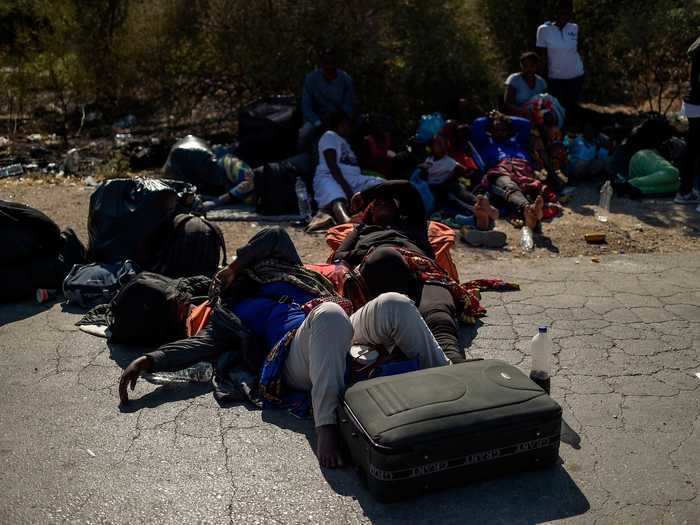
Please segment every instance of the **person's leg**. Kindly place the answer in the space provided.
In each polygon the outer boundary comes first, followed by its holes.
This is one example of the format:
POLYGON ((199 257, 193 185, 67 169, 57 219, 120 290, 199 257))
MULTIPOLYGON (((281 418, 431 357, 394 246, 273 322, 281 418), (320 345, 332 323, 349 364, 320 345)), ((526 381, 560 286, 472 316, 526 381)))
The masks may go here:
POLYGON ((314 138, 316 134, 316 129, 314 125, 309 122, 305 122, 299 130, 298 133, 297 144, 297 148, 298 152, 302 153, 307 152, 310 148, 314 138))
POLYGON ((351 218, 349 213, 347 199, 337 199, 331 203, 330 208, 331 214, 338 224, 345 224, 351 222, 351 218))
POLYGON ((450 292, 443 286, 427 284, 423 287, 419 309, 420 313, 445 354, 452 363, 459 363, 465 360, 464 350, 460 348, 458 333, 458 322, 454 300, 450 292))
POLYGON ((687 137, 687 146, 685 158, 680 174, 680 183, 679 194, 683 196, 691 194, 698 171, 698 160, 700 157, 700 118, 689 119, 689 129, 687 137))
POLYGON ((492 193, 502 199, 515 214, 522 215, 526 206, 528 206, 529 202, 516 183, 507 175, 502 175, 492 181, 492 193))
POLYGON ((310 391, 317 437, 317 455, 321 466, 333 468, 340 464, 339 437, 335 412, 345 385, 345 377, 346 361, 353 337, 353 328, 348 317, 339 305, 329 302, 320 305, 310 313, 297 331, 284 366, 283 377, 287 385, 299 390, 310 391))
POLYGON ((391 292, 382 294, 369 302, 350 317, 355 334, 353 340, 355 344, 383 347, 390 352, 397 348, 410 359, 417 359, 420 369, 446 365, 450 363, 435 338, 426 325, 414 303, 407 296, 397 293, 391 292))

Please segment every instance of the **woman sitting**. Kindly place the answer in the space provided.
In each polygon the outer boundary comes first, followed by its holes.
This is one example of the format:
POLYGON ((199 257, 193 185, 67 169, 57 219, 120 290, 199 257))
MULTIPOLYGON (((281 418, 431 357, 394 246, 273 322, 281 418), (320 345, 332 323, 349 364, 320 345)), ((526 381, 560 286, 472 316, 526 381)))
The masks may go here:
POLYGON ((507 79, 505 83, 506 87, 504 99, 504 109, 507 114, 530 119, 532 106, 528 105, 531 100, 539 95, 546 93, 547 89, 547 84, 544 78, 536 74, 540 63, 540 57, 535 52, 527 52, 520 57, 521 72, 512 74, 507 79))
POLYGON ((365 190, 382 182, 382 178, 363 176, 355 154, 346 139, 351 134, 352 124, 349 116, 342 112, 335 112, 329 119, 330 129, 323 134, 318 145, 319 161, 314 178, 313 187, 315 196, 319 209, 324 209, 330 212, 338 223, 350 222, 350 217, 348 211, 348 204, 353 195, 357 192, 365 190))

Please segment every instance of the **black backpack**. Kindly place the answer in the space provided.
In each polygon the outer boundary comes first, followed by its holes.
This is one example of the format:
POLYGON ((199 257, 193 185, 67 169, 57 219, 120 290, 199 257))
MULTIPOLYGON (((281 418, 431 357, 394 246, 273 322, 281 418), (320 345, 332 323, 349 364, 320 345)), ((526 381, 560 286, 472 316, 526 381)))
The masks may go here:
POLYGON ((238 132, 240 143, 236 154, 250 164, 256 165, 260 163, 280 160, 292 155, 296 149, 297 133, 301 123, 300 115, 297 109, 297 102, 295 96, 273 96, 255 101, 240 110, 238 132))
POLYGON ((157 264, 153 267, 153 271, 172 278, 195 276, 193 275, 213 276, 221 265, 226 265, 226 248, 223 234, 218 226, 204 218, 190 214, 179 214, 173 219, 171 231, 163 250, 160 255, 157 264))
POLYGON ((39 254, 53 254, 59 252, 63 244, 59 228, 54 221, 40 211, 20 203, 0 200, 0 247, 0 265, 23 262, 39 254))
POLYGON ((295 166, 287 161, 270 163, 254 170, 254 179, 256 210, 263 215, 274 215, 295 214, 299 212, 295 188, 296 179, 299 173, 295 166))

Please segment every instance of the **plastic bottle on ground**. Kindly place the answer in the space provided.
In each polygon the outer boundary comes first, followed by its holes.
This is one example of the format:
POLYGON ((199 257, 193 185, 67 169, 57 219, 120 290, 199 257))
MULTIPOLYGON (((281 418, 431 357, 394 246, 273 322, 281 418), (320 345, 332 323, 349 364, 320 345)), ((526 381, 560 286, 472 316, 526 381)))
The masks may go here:
POLYGON ((531 342, 531 371, 530 378, 545 390, 549 395, 550 391, 550 384, 551 364, 553 349, 551 340, 546 326, 540 326, 537 333, 533 338, 531 342))
POLYGON ((308 222, 311 218, 311 209, 307 190, 306 185, 302 178, 298 177, 295 184, 295 190, 298 202, 299 214, 308 222))
POLYGON ((610 181, 606 181, 602 187, 600 191, 599 209, 597 217, 598 221, 603 222, 608 222, 608 214, 610 210, 613 193, 613 189, 610 181))
POLYGON ((156 384, 189 383, 206 383, 210 382, 213 376, 213 367, 211 363, 207 362, 200 362, 188 368, 173 372, 166 372, 144 373, 143 378, 150 382, 156 384))
POLYGON ((526 252, 530 252, 534 250, 534 244, 533 233, 531 229, 527 226, 523 226, 521 230, 521 235, 520 244, 522 249, 526 252))

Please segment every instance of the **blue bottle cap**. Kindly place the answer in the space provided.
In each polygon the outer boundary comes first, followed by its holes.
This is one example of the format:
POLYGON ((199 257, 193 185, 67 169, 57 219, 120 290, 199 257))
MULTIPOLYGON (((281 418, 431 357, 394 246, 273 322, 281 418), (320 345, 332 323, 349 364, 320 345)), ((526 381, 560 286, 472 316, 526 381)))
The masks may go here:
POLYGON ((539 333, 547 333, 548 329, 548 327, 543 325, 544 326, 539 326, 539 333))

